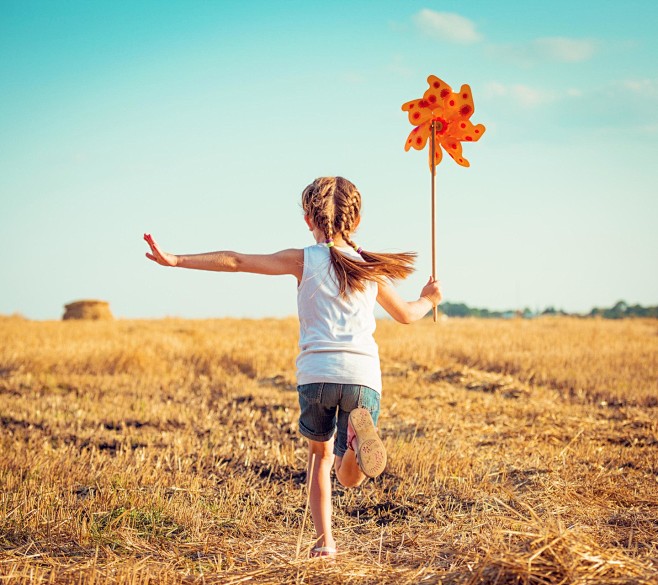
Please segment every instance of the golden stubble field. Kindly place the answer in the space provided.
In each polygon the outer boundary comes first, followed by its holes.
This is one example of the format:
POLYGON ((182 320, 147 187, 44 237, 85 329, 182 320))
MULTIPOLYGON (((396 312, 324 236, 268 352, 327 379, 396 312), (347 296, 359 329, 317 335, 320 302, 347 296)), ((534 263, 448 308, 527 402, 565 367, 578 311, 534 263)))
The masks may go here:
POLYGON ((384 387, 380 428, 390 455, 385 474, 352 491, 335 484, 335 532, 341 551, 336 563, 306 558, 313 537, 305 508, 305 443, 297 431, 297 399, 294 382, 297 320, 183 320, 88 322, 35 322, 4 317, 0 321, 0 582, 15 583, 396 583, 658 583, 658 321, 611 321, 552 318, 507 321, 459 320, 403 326, 380 321, 377 334, 382 356, 384 387))

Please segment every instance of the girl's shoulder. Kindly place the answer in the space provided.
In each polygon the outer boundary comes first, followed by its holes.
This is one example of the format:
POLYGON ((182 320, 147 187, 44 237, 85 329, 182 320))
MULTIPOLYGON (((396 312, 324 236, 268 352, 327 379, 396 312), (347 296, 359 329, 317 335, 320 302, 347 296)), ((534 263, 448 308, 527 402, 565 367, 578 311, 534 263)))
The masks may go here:
POLYGON ((302 249, 302 252, 305 258, 310 257, 316 258, 320 258, 324 257, 328 258, 330 254, 329 249, 325 244, 318 243, 313 245, 310 245, 302 249))

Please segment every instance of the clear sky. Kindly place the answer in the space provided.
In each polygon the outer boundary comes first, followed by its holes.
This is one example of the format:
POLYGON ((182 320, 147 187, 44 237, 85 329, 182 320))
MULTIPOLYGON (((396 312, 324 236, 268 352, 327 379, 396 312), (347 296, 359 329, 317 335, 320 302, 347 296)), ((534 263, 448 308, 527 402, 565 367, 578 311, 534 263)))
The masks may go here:
POLYGON ((303 187, 319 175, 343 175, 356 183, 363 195, 363 219, 355 240, 367 250, 419 252, 417 273, 399 288, 404 295, 415 298, 430 271, 430 179, 425 152, 402 150, 411 127, 400 105, 423 94, 428 74, 435 74, 456 88, 470 83, 476 104, 472 121, 488 127, 481 141, 463 147, 472 167, 462 169, 446 156, 438 169, 438 268, 446 300, 495 309, 554 306, 577 312, 619 301, 658 304, 658 3, 654 1, 562 0, 531 2, 373 1, 297 2, 0 0, 0 247, 4 253, 0 275, 0 314, 19 312, 33 319, 59 319, 65 303, 84 298, 107 299, 116 317, 253 317, 293 315, 296 310, 293 278, 207 273, 160 268, 144 258, 143 231, 151 232, 167 251, 186 253, 230 249, 246 252, 267 252, 314 243, 302 219, 298 200, 303 187))

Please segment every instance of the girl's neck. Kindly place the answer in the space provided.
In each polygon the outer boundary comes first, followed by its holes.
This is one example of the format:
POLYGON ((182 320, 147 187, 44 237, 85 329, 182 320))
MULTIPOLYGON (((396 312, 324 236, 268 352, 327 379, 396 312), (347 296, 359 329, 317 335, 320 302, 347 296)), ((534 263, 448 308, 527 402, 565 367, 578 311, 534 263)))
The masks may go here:
MULTIPOLYGON (((326 239, 323 233, 319 229, 313 230, 313 235, 315 239, 317 244, 322 244, 326 243, 326 239)), ((334 245, 337 247, 350 247, 344 240, 341 235, 336 234, 333 238, 334 245)))

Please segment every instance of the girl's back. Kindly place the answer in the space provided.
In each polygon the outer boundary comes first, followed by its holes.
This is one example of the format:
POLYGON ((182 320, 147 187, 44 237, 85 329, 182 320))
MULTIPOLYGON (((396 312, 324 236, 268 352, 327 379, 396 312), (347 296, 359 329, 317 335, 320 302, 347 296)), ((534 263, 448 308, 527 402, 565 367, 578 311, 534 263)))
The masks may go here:
MULTIPOLYGON (((322 382, 349 384, 364 384, 381 393, 381 377, 377 346, 373 337, 375 328, 374 307, 376 302, 378 287, 374 281, 367 282, 363 291, 351 291, 346 295, 341 295, 330 256, 330 250, 324 243, 304 248, 304 266, 302 279, 298 288, 297 300, 300 323, 300 353, 297 360, 297 376, 299 384, 322 382)), ((350 248, 341 248, 340 253, 360 260, 359 254, 350 248)))

